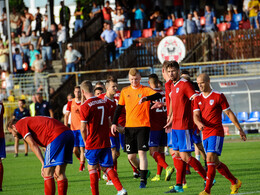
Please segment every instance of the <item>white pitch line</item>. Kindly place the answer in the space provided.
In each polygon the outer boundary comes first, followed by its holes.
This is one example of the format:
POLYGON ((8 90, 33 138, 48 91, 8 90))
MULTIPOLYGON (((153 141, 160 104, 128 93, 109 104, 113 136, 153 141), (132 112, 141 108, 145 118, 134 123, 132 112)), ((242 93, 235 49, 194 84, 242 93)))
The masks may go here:
POLYGON ((256 191, 254 192, 250 192, 238 193, 237 195, 251 194, 255 194, 259 193, 260 195, 260 191, 256 191))

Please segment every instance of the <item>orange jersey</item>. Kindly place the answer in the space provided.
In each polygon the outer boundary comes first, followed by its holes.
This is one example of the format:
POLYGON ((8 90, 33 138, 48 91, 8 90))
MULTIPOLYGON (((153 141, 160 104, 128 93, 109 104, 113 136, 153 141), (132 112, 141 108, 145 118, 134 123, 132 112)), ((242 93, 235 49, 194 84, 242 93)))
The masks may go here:
POLYGON ((126 123, 125 127, 150 127, 150 120, 149 113, 150 105, 150 101, 147 101, 139 105, 139 102, 142 97, 144 97, 152 95, 156 93, 156 91, 155 91, 149 87, 144 86, 140 84, 140 88, 135 89, 130 86, 123 88, 121 92, 118 104, 120 105, 124 105, 125 106, 126 114, 126 123))
POLYGON ((67 106, 67 110, 65 111, 70 112, 71 112, 71 130, 80 130, 81 126, 80 111, 81 102, 80 101, 78 102, 75 101, 75 98, 73 99, 72 100, 68 102, 67 106))

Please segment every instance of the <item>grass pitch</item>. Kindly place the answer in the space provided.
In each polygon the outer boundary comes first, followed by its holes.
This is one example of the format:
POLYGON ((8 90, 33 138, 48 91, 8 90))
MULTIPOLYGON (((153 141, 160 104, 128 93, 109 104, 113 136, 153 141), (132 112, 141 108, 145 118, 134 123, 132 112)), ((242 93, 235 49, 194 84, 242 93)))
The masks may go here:
MULTIPOLYGON (((260 142, 257 141, 239 142, 225 143, 223 149, 222 155, 220 158, 229 168, 234 175, 242 181, 242 186, 239 191, 239 194, 249 194, 253 195, 260 194, 260 142)), ((4 168, 4 173, 3 192, 0 194, 17 195, 33 195, 44 194, 44 188, 43 179, 40 174, 41 167, 40 163, 33 153, 29 153, 28 157, 23 156, 23 153, 20 153, 18 158, 14 158, 12 153, 9 153, 3 162, 4 168)), ((171 181, 167 182, 164 181, 165 171, 163 171, 161 181, 157 182, 151 182, 150 180, 156 173, 156 162, 150 157, 148 158, 149 164, 149 169, 152 173, 148 181, 147 189, 139 189, 139 179, 133 179, 132 174, 132 170, 129 164, 125 153, 121 152, 121 155, 118 161, 118 171, 119 177, 124 187, 130 195, 140 195, 147 194, 151 195, 164 194, 164 192, 169 190, 169 187, 175 183, 175 172, 173 175, 171 181)), ((75 195, 91 194, 88 171, 80 172, 78 171, 79 165, 79 161, 74 157, 74 163, 67 166, 67 175, 69 182, 68 194, 75 195)), ((199 194, 203 189, 203 181, 199 175, 191 168, 192 174, 187 176, 188 189, 187 189, 181 194, 194 195, 199 194)), ((216 175, 216 179, 217 183, 213 186, 211 194, 214 195, 226 195, 230 193, 230 182, 217 172, 216 175)), ((106 186, 105 181, 101 180, 99 183, 100 194, 104 195, 117 194, 116 189, 112 186, 106 186)), ((169 165, 173 165, 171 157, 167 155, 167 161, 169 165)))

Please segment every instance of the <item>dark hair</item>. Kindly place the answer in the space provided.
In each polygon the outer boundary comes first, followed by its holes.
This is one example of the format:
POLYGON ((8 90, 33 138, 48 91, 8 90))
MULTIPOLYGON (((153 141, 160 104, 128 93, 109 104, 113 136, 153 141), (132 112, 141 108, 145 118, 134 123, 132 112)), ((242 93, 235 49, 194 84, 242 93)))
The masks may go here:
POLYGON ((106 83, 113 82, 117 83, 118 81, 116 80, 118 79, 113 76, 114 75, 109 75, 107 78, 106 83))
POLYGON ((186 74, 190 76, 190 75, 189 71, 185 70, 182 70, 181 74, 186 74))
POLYGON ((158 75, 154 74, 150 74, 152 75, 148 75, 150 76, 148 77, 150 82, 151 82, 157 86, 158 86, 159 80, 158 75))
POLYGON ((102 81, 98 81, 95 85, 95 86, 100 85, 104 86, 104 83, 102 81))
POLYGON ((15 52, 20 52, 19 48, 15 48, 15 52))
POLYGON ((80 89, 80 86, 76 86, 75 85, 74 90, 76 89, 80 89))
POLYGON ((97 89, 98 90, 102 91, 103 94, 103 88, 102 87, 98 87, 94 89, 94 93, 97 89))
POLYGON ((23 99, 18 100, 21 101, 25 106, 26 102, 24 99, 23 99))
POLYGON ((8 121, 6 125, 6 129, 11 128, 12 128, 12 125, 15 125, 18 121, 18 119, 12 119, 8 121))
POLYGON ((179 62, 173 61, 169 61, 166 66, 166 68, 171 67, 172 68, 176 68, 178 71, 180 68, 180 67, 178 63, 179 62))

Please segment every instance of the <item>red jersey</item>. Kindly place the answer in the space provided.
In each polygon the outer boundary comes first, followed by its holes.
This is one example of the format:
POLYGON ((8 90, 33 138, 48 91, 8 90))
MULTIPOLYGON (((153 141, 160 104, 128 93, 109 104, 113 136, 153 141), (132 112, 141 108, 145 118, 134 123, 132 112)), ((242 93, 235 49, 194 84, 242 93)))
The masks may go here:
MULTIPOLYGON (((165 129, 163 128, 166 124, 167 120, 167 111, 166 107, 161 107, 163 108, 150 109, 150 122, 151 126, 150 130, 153 131, 157 131, 165 129)), ((165 92, 160 89, 154 89, 154 90, 162 95, 162 96, 163 97, 156 101, 165 102, 165 92)))
MULTIPOLYGON (((109 117, 111 121, 112 122, 114 115, 116 107, 117 106, 116 103, 115 99, 111 99, 106 96, 105 94, 102 94, 98 97, 102 99, 106 102, 108 109, 109 107, 109 117)), ((118 137, 119 136, 117 131, 115 134, 115 136, 110 132, 112 131, 109 131, 109 137, 118 137)))
POLYGON ((111 146, 110 144, 109 133, 110 131, 108 117, 105 116, 109 116, 109 111, 106 103, 104 100, 94 96, 85 101, 84 104, 82 104, 80 108, 80 112, 81 122, 86 123, 87 127, 88 135, 87 133, 85 148, 88 150, 107 148, 111 146))
POLYGON ((185 79, 181 78, 178 82, 174 83, 172 83, 171 90, 171 97, 173 114, 173 118, 172 129, 179 130, 186 130, 191 129, 193 128, 193 124, 191 108, 191 101, 190 101, 196 94, 194 89, 191 83, 185 79))
POLYGON ((81 127, 80 112, 81 101, 77 102, 76 102, 75 98, 70 101, 68 101, 67 106, 66 112, 71 112, 71 130, 80 130, 81 127))
POLYGON ((168 116, 168 113, 170 105, 170 97, 169 97, 171 90, 171 86, 173 81, 171 80, 169 80, 169 81, 165 83, 165 96, 166 100, 167 114, 168 116))
POLYGON ((194 111, 199 110, 201 114, 201 118, 202 122, 205 126, 203 132, 202 130, 204 140, 211 136, 219 136, 224 137, 224 132, 222 124, 222 111, 228 110, 229 109, 229 105, 225 96, 221 93, 220 93, 213 90, 212 91, 206 98, 202 93, 194 99, 194 111))
POLYGON ((48 143, 49 144, 62 133, 65 131, 70 130, 69 128, 59 121, 53 118, 42 116, 36 116, 34 117, 26 117, 21 119, 17 122, 15 126, 18 132, 22 135, 24 139, 29 135, 31 135, 35 142, 39 145, 43 147, 47 147, 48 143))
MULTIPOLYGON (((125 127, 126 119, 126 114, 125 107, 123 107, 121 111, 121 113, 118 119, 118 124, 119 124, 123 127, 125 127)), ((116 104, 118 104, 119 99, 121 91, 117 91, 115 95, 114 96, 115 101, 116 99, 116 104)))
POLYGON ((4 106, 2 102, 0 102, 0 138, 4 138, 5 137, 4 134, 3 120, 4 110, 4 106))

